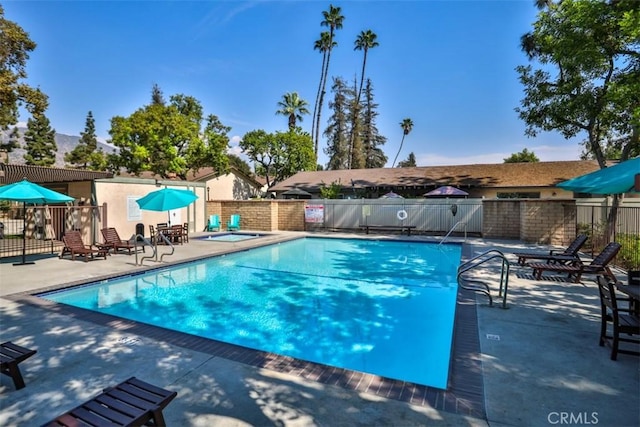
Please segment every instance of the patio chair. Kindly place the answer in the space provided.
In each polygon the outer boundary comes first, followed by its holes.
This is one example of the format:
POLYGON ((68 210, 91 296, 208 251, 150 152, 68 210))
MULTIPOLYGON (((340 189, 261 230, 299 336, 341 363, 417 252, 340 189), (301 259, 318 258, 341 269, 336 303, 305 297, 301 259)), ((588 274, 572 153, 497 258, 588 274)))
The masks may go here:
POLYGON ((113 387, 107 388, 99 395, 43 425, 52 427, 89 425, 96 426, 140 426, 144 425, 163 426, 167 425, 162 413, 163 409, 177 396, 177 392, 164 389, 142 381, 132 376, 127 380, 113 387))
POLYGON ((183 223, 182 232, 182 241, 188 243, 189 241, 189 224, 187 223, 183 223))
POLYGON ((599 345, 603 346, 606 344, 611 346, 611 360, 617 360, 617 353, 636 355, 640 355, 637 350, 625 349, 619 348, 620 342, 636 344, 636 349, 640 342, 640 319, 637 313, 634 313, 630 306, 630 298, 621 298, 616 295, 615 281, 598 275, 597 281, 599 289, 601 309, 601 327, 599 345), (618 306, 620 301, 626 303, 626 308, 618 306), (611 324, 611 333, 607 332, 611 324), (636 338, 632 338, 635 334, 636 338))
POLYGON ((206 231, 220 231, 220 219, 219 215, 215 214, 214 215, 210 215, 207 225, 207 227, 206 231))
POLYGON ((574 240, 568 247, 561 251, 555 250, 551 250, 547 253, 535 252, 530 252, 514 253, 518 258, 517 264, 521 265, 526 265, 526 261, 529 259, 540 259, 547 260, 547 263, 559 263, 566 264, 579 258, 579 251, 588 239, 588 235, 580 234, 574 240))
MULTIPOLYGON (((102 228, 101 233, 104 239, 105 246, 109 247, 113 249, 115 254, 120 250, 124 250, 128 251, 128 254, 132 254, 132 250, 136 250, 136 245, 135 245, 128 241, 123 241, 120 237, 116 229, 112 227, 102 228)), ((144 245, 141 245, 143 251, 144 253, 144 245)))
POLYGON ((8 341, 0 344, 0 372, 11 377, 15 386, 16 390, 24 388, 25 386, 24 380, 18 366, 21 362, 36 354, 37 350, 31 350, 8 341))
POLYGON ((608 265, 618 253, 621 247, 620 243, 614 242, 610 242, 589 264, 584 264, 579 258, 569 264, 551 263, 529 263, 528 265, 533 268, 533 274, 536 279, 540 280, 543 271, 551 271, 561 273, 567 273, 570 280, 574 276, 574 283, 579 283, 583 274, 603 274, 611 278, 615 279, 615 275, 611 271, 608 265))
POLYGON ((99 248, 92 245, 85 245, 82 240, 82 237, 79 231, 69 230, 64 235, 62 238, 64 243, 64 248, 58 258, 63 258, 65 254, 70 254, 72 260, 75 260, 76 256, 83 256, 86 263, 90 259, 102 256, 105 260, 109 250, 105 248, 99 248))
POLYGON ((230 218, 227 222, 227 229, 228 231, 235 230, 240 230, 240 215, 238 214, 232 214, 230 218))

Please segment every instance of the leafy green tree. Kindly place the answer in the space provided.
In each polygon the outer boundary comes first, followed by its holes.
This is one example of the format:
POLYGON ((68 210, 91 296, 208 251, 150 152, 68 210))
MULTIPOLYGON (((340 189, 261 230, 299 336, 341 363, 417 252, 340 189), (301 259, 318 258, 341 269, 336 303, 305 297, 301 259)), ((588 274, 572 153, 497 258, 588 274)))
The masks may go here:
POLYGON ((267 133, 263 130, 254 130, 245 134, 239 144, 245 153, 256 165, 256 174, 265 177, 268 188, 301 171, 311 171, 315 169, 315 157, 313 151, 313 142, 311 136, 298 127, 286 132, 267 133))
POLYGON ((16 149, 20 147, 20 133, 17 126, 14 126, 12 130, 9 135, 8 142, 0 143, 0 152, 6 153, 5 159, 5 163, 9 163, 9 153, 16 149))
POLYGON ((400 124, 401 128, 403 129, 403 133, 402 140, 393 162, 392 167, 392 169, 395 165, 397 158, 401 151, 405 137, 412 131, 413 127, 413 123, 411 119, 409 118, 405 118, 400 124))
POLYGON ((530 163, 539 162, 539 159, 532 150, 530 153, 526 147, 520 152, 514 153, 509 157, 504 159, 504 163, 519 163, 528 162, 530 163))
MULTIPOLYGON (((587 137, 583 142, 586 152, 594 156, 601 168, 606 168, 606 155, 611 142, 619 147, 621 160, 627 160, 632 152, 637 152, 640 141, 640 2, 629 0, 596 1, 568 0, 556 1, 537 1, 540 11, 531 31, 521 37, 521 46, 530 61, 536 63, 536 69, 531 65, 516 67, 525 95, 516 111, 526 124, 526 135, 536 136, 539 131, 559 131, 567 140, 583 133, 587 137)), ((609 237, 614 233, 620 197, 615 194, 607 223, 609 237)))
POLYGON ((376 119, 379 113, 377 111, 378 104, 373 101, 373 87, 369 78, 367 82, 365 89, 364 96, 362 120, 363 124, 362 133, 362 140, 365 162, 364 168, 379 168, 384 167, 388 159, 380 147, 386 143, 387 138, 380 134, 376 125, 376 119))
POLYGON ((47 109, 48 101, 47 96, 38 89, 35 89, 23 82, 27 78, 26 65, 30 53, 35 50, 36 45, 19 25, 12 21, 5 19, 4 8, 0 4, 0 130, 6 130, 11 125, 17 123, 19 115, 19 107, 24 106, 29 113, 34 114, 38 112, 43 112, 47 109))
POLYGON ((320 194, 323 199, 337 199, 339 198, 343 188, 339 180, 337 180, 328 185, 321 181, 320 190, 320 194))
POLYGON ((533 26, 533 30, 522 37, 521 46, 531 62, 535 63, 536 69, 531 65, 516 67, 519 78, 524 87, 525 95, 516 111, 527 126, 526 134, 535 137, 539 131, 559 131, 567 140, 582 134, 587 135, 584 143, 586 151, 594 156, 601 168, 605 167, 607 144, 614 141, 620 144, 620 158, 624 161, 639 143, 640 130, 640 2, 625 0, 596 1, 566 0, 556 2, 550 0, 537 3, 542 8, 533 26))
POLYGON ((280 109, 276 111, 276 114, 284 115, 288 117, 288 126, 290 130, 295 129, 297 121, 303 121, 303 114, 309 114, 309 110, 307 108, 308 103, 304 99, 300 98, 297 92, 293 92, 289 93, 285 93, 282 100, 277 103, 280 109))
POLYGON ((327 166, 327 170, 340 170, 349 168, 349 130, 350 123, 349 116, 350 112, 349 103, 353 97, 353 93, 346 85, 343 79, 339 77, 334 77, 333 81, 332 90, 334 94, 334 99, 329 103, 329 107, 333 110, 333 114, 329 120, 329 123, 324 133, 327 138, 327 147, 323 150, 329 158, 327 166))
POLYGON ((249 164, 238 156, 234 154, 230 153, 228 155, 227 153, 229 166, 232 166, 249 176, 253 176, 253 173, 249 164))
POLYGON ((411 152, 406 160, 402 161, 399 162, 397 167, 402 168, 411 167, 415 167, 417 166, 415 154, 411 152))
MULTIPOLYGON (((315 135, 315 131, 317 112, 321 93, 324 89, 323 85, 324 79, 324 70, 329 50, 336 46, 338 42, 332 41, 330 33, 325 31, 326 32, 321 32, 320 39, 317 40, 314 45, 314 50, 319 50, 323 55, 320 79, 316 96, 312 118, 312 136, 315 135)), ((317 162, 318 152, 318 139, 314 137, 314 151, 317 162)))
POLYGON ((24 158, 27 165, 44 166, 54 166, 56 159, 57 145, 55 141, 55 130, 51 128, 50 121, 43 112, 37 112, 27 121, 27 128, 24 134, 25 150, 24 158))
POLYGON ((327 11, 323 11, 323 21, 321 21, 321 26, 329 27, 329 37, 327 54, 324 63, 324 68, 322 80, 322 88, 318 102, 317 114, 315 118, 316 122, 315 129, 315 146, 318 146, 320 128, 322 107, 324 102, 324 97, 330 62, 331 53, 333 49, 337 44, 334 41, 335 30, 343 27, 344 16, 341 13, 341 8, 330 5, 329 10, 327 11))
POLYGON ((104 170, 106 166, 106 156, 102 149, 98 149, 98 144, 97 137, 95 133, 95 120, 90 110, 85 121, 85 130, 81 133, 81 137, 77 146, 71 151, 65 154, 64 159, 71 167, 81 169, 104 170))
POLYGON ((212 167, 221 172, 226 172, 228 167, 228 158, 226 154, 229 144, 229 139, 227 135, 231 128, 223 125, 215 115, 203 116, 203 110, 199 101, 192 97, 179 94, 170 97, 170 102, 166 105, 154 101, 154 96, 151 104, 139 109, 127 118, 116 116, 111 119, 111 141, 120 151, 109 156, 110 168, 116 170, 123 168, 129 172, 138 175, 145 170, 166 178, 174 175, 186 180, 187 172, 195 172, 204 167, 212 167))

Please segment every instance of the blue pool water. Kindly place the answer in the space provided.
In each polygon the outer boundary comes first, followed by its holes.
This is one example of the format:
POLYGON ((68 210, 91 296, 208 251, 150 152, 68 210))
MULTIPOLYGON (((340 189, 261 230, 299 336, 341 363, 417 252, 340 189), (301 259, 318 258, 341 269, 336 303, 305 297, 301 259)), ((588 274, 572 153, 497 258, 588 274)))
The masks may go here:
POLYGON ((234 233, 225 233, 223 234, 219 234, 209 235, 204 237, 200 237, 199 240, 211 241, 234 242, 242 241, 247 240, 258 238, 264 236, 260 234, 234 233))
POLYGON ((113 279, 72 289, 39 295, 46 299, 209 338, 310 361, 445 389, 448 375, 457 289, 456 271, 461 255, 461 246, 398 241, 320 238, 310 237, 190 263, 137 275, 113 279))

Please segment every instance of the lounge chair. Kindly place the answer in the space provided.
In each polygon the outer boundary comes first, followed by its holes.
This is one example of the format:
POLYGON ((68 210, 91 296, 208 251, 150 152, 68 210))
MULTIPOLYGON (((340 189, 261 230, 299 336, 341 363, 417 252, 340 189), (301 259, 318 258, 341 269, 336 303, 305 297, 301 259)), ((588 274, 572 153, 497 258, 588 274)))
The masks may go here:
POLYGON ((620 243, 614 242, 610 242, 589 264, 585 264, 578 258, 570 264, 550 263, 529 263, 528 265, 533 268, 533 274, 536 279, 540 280, 543 271, 549 271, 561 273, 567 273, 569 278, 574 277, 574 282, 579 283, 583 274, 603 274, 610 278, 615 278, 608 265, 618 253, 621 247, 620 243))
MULTIPOLYGON (((116 229, 112 227, 101 229, 101 233, 104 239, 105 244, 104 246, 112 248, 115 253, 121 250, 126 250, 130 255, 134 249, 136 251, 136 246, 128 241, 123 241, 120 237, 116 229)), ((144 253, 144 245, 141 245, 143 251, 144 253)))
POLYGON ((43 426, 51 427, 88 425, 95 426, 140 426, 144 425, 163 426, 167 425, 162 413, 163 409, 177 396, 176 392, 163 389, 140 380, 135 377, 131 378, 115 386, 104 390, 101 394, 45 424, 43 426))
POLYGON ((82 237, 79 231, 66 231, 63 237, 64 247, 58 258, 63 258, 65 254, 70 254, 73 261, 76 256, 83 256, 85 262, 96 257, 102 256, 105 260, 109 250, 105 248, 99 248, 92 245, 85 245, 82 240, 82 237))
POLYGON ((615 282, 608 278, 598 276, 597 280, 599 289, 601 306, 601 328, 599 344, 601 347, 607 344, 611 344, 611 360, 617 360, 617 353, 640 355, 637 350, 625 349, 620 349, 618 345, 622 342, 635 344, 636 348, 640 341, 638 337, 640 334, 640 319, 637 313, 635 313, 629 305, 631 301, 629 298, 621 298, 616 295, 616 289, 615 282), (626 302, 627 308, 622 308, 617 304, 622 301, 626 302), (612 332, 608 333, 608 325, 611 324, 612 332))
POLYGON ((232 214, 228 222, 227 223, 227 229, 228 231, 235 230, 240 230, 240 215, 238 214, 232 214))
POLYGON ((210 215, 207 225, 207 231, 220 231, 220 219, 219 215, 215 214, 214 215, 210 215))
POLYGON ((556 250, 552 250, 547 253, 535 252, 530 252, 514 253, 518 258, 517 264, 521 265, 525 265, 528 259, 540 259, 547 260, 548 263, 559 263, 566 264, 579 258, 578 252, 586 242, 589 236, 580 233, 568 247, 561 251, 556 250))
POLYGON ((19 363, 36 354, 37 350, 32 350, 15 344, 9 341, 0 344, 0 369, 1 373, 10 376, 13 380, 16 390, 21 389, 25 387, 24 380, 18 366, 19 363))

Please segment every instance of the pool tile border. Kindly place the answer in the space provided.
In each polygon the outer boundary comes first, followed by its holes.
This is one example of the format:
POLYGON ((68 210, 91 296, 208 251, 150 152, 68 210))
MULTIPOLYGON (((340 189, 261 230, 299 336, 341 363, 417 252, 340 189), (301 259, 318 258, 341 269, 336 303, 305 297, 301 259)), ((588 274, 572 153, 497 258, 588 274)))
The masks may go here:
POLYGON ((459 288, 457 302, 452 352, 452 358, 447 390, 386 378, 361 372, 338 368, 248 348, 128 320, 58 303, 27 294, 17 294, 6 297, 16 302, 27 304, 92 323, 139 335, 144 337, 256 367, 263 368, 321 383, 421 406, 428 406, 438 410, 485 419, 484 392, 480 360, 480 349, 475 296, 472 292, 459 288))

